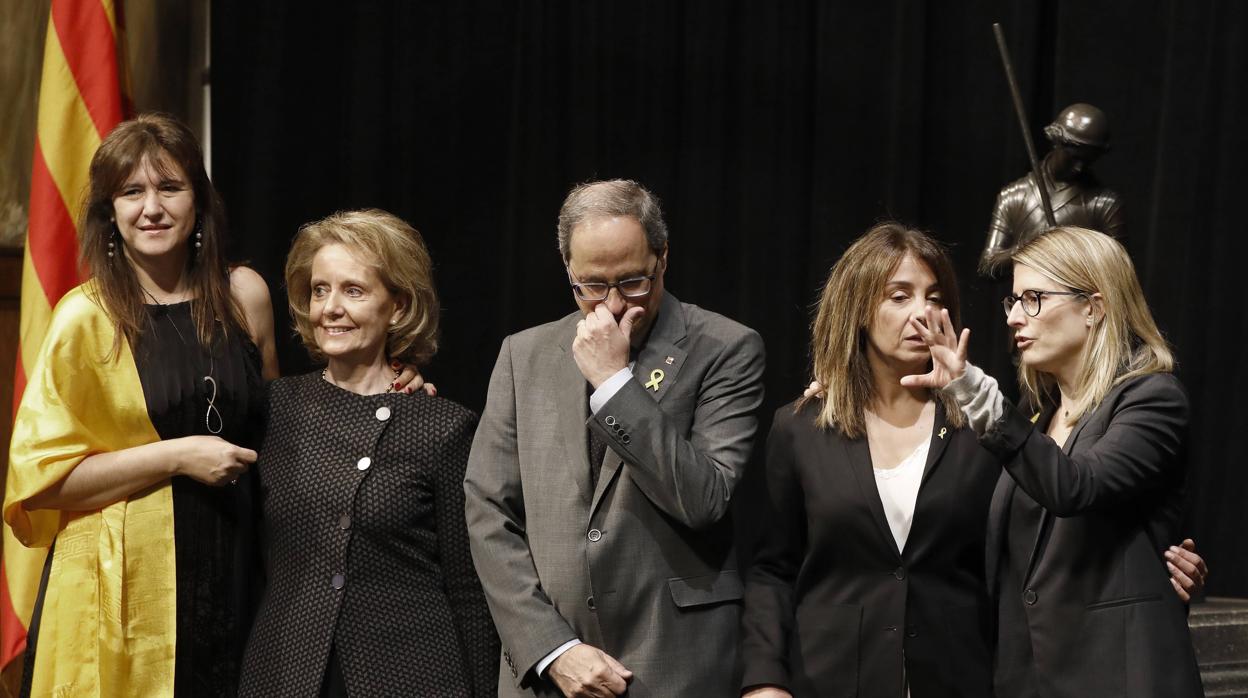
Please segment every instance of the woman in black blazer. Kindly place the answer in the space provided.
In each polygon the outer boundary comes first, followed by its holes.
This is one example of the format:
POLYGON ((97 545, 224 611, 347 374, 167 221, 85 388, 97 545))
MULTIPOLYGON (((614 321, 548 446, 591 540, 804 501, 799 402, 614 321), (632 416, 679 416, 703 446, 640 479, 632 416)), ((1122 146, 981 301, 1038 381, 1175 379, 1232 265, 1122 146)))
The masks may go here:
POLYGON ((929 370, 930 351, 909 323, 934 306, 958 316, 957 286, 948 256, 931 238, 895 223, 878 224, 854 243, 832 270, 822 295, 812 333, 815 378, 825 388, 826 397, 802 399, 777 411, 767 446, 768 511, 759 513, 772 524, 748 574, 743 619, 743 693, 748 696, 904 696, 908 690, 914 697, 991 696, 990 610, 984 579, 985 524, 999 466, 977 443, 954 402, 926 388, 902 388, 900 377, 929 370))
POLYGON ((1005 401, 993 380, 966 361, 968 330, 955 334, 955 318, 934 310, 910 325, 931 346, 933 369, 905 380, 907 385, 934 388, 955 399, 983 445, 1005 468, 992 499, 988 541, 989 584, 996 597, 996 693, 1001 697, 1128 696, 1201 696, 1202 690, 1183 605, 1172 591, 1162 544, 1177 537, 1186 468, 1187 398, 1172 371, 1173 359, 1150 314, 1129 257, 1120 244, 1104 234, 1078 228, 1056 228, 1024 245, 1013 254, 1013 291, 1004 304, 1020 356, 1019 375, 1027 402, 1019 409, 1005 401))

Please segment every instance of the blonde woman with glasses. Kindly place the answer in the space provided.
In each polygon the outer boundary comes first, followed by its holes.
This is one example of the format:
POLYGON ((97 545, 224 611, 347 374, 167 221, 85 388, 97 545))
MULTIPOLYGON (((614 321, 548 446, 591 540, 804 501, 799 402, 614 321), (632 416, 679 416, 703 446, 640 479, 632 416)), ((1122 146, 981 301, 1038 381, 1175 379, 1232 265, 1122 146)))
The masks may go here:
POLYGON ((979 441, 1004 469, 992 498, 988 537, 988 587, 996 593, 996 693, 1001 696, 1201 696, 1202 689, 1182 603, 1173 591, 1164 542, 1177 539, 1186 470, 1187 397, 1173 373, 1174 360, 1149 311, 1131 261, 1123 247, 1104 233, 1064 226, 1042 234, 1013 253, 1013 290, 1004 303, 1020 359, 1018 372, 1025 399, 1018 407, 1005 400, 994 380, 966 361, 969 330, 957 331, 948 311, 932 308, 909 324, 931 349, 932 371, 903 379, 905 386, 934 389, 954 399, 979 441))

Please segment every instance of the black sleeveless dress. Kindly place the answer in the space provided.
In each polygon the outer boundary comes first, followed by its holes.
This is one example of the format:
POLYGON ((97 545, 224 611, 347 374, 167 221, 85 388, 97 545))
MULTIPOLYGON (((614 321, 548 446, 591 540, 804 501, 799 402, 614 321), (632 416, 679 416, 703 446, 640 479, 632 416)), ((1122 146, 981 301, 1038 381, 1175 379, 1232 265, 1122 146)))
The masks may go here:
MULTIPOLYGON (((220 696, 236 694, 240 662, 259 593, 259 559, 254 537, 256 515, 253 477, 250 472, 235 484, 215 488, 181 475, 172 479, 176 560, 177 641, 174 692, 176 696, 220 696)), ((176 304, 148 306, 150 324, 133 349, 151 422, 162 439, 214 434, 236 445, 257 449, 262 429, 264 390, 259 352, 244 332, 232 332, 227 339, 219 338, 210 352, 200 343, 191 315, 191 301, 176 304)))
MULTIPOLYGON (((174 695, 180 698, 234 696, 237 691, 240 663, 261 589, 261 566, 255 538, 256 506, 254 477, 250 471, 233 485, 213 488, 181 475, 172 479, 176 565, 176 643, 174 695)), ((232 332, 227 340, 219 337, 210 352, 199 341, 188 302, 147 306, 149 324, 132 348, 150 419, 162 440, 212 433, 238 446, 257 448, 263 429, 265 391, 258 350, 243 331, 232 332)), ((38 637, 38 623, 52 557, 49 553, 28 639, 21 695, 28 696, 38 637)))

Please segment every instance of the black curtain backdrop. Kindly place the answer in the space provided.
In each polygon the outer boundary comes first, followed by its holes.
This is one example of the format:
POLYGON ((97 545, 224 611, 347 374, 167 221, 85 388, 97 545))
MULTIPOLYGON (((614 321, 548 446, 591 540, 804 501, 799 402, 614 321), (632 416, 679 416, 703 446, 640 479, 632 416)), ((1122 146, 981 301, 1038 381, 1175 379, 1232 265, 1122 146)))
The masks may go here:
POLYGON ((1248 4, 1234 1, 1089 2, 1077 0, 855 3, 746 1, 512 2, 499 1, 286 3, 216 0, 212 3, 213 173, 231 214, 235 251, 267 277, 273 290, 284 372, 307 371, 308 360, 289 332, 280 269, 297 226, 339 209, 375 206, 394 212, 421 229, 434 257, 444 313, 441 350, 426 372, 444 395, 480 411, 498 346, 505 334, 562 316, 574 307, 555 245, 556 212, 570 185, 594 178, 629 177, 644 183, 663 199, 672 237, 668 288, 678 296, 735 318, 761 332, 768 346, 764 423, 808 381, 807 329, 814 297, 831 264, 855 237, 880 218, 894 217, 929 230, 949 244, 961 275, 965 324, 973 329, 972 359, 1013 387, 997 285, 981 282, 972 273, 997 190, 1026 170, 1026 159, 990 28, 994 20, 1005 25, 1035 137, 1061 107, 1080 100, 1101 106, 1111 118, 1114 148, 1094 169, 1125 198, 1131 250, 1154 313, 1180 358, 1179 372, 1193 400, 1191 509, 1187 528, 1214 569, 1209 594, 1248 596, 1248 555, 1240 535, 1248 528, 1248 410, 1242 399, 1248 380, 1242 216, 1248 143, 1242 123, 1248 115, 1248 4))

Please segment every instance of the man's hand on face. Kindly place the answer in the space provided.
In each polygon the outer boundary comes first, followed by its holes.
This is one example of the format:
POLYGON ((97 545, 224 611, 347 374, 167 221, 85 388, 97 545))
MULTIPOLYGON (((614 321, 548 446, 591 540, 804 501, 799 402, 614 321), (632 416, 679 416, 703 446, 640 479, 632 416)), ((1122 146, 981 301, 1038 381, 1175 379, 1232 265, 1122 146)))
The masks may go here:
POLYGON ((595 389, 617 372, 629 365, 630 338, 634 325, 645 312, 641 307, 629 307, 617 325, 614 317, 604 304, 599 304, 577 324, 577 335, 572 344, 574 358, 582 374, 595 389))
POLYGON ((627 689, 627 683, 632 677, 632 673, 615 659, 598 648, 585 644, 580 644, 571 648, 554 660, 547 673, 564 695, 570 698, 610 698, 624 694, 627 689))

